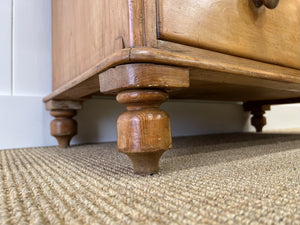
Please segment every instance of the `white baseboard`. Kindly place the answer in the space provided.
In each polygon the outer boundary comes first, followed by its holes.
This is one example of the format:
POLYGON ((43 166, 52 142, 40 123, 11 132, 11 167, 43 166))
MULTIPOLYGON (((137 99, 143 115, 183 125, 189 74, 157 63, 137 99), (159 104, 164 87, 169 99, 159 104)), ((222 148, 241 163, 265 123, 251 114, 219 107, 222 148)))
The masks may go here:
POLYGON ((1 107, 0 116, 0 149, 14 148, 31 147, 40 146, 55 145, 56 143, 54 139, 50 137, 49 133, 51 117, 46 110, 41 97, 32 97, 4 96, 0 96, 0 103, 1 107))
MULTIPOLYGON (((50 136, 50 123, 52 119, 49 112, 45 110, 45 107, 41 97, 36 97, 0 96, 0 105, 2 106, 0 112, 0 149, 46 146, 57 145, 56 140, 50 136)), ((162 108, 170 114, 172 123, 172 136, 183 136, 216 133, 254 131, 249 122, 249 113, 244 113, 241 104, 218 103, 195 101, 171 101, 163 104, 162 108)), ((83 108, 75 118, 78 122, 79 134, 73 138, 72 144, 116 141, 116 120, 119 114, 125 111, 125 107, 117 103, 111 99, 92 99, 84 103, 83 108)), ((263 130, 269 130, 288 129, 300 127, 300 119, 299 114, 300 108, 300 104, 292 104, 283 106, 272 106, 271 111, 266 113, 268 124, 263 130)))

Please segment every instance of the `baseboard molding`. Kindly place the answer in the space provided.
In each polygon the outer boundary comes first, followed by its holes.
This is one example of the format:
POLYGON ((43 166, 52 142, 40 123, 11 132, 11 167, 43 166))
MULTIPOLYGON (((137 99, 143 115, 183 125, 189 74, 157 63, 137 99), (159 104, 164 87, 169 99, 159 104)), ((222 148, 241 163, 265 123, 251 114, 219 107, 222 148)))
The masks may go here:
POLYGON ((51 120, 49 113, 45 109, 44 105, 42 101, 42 97, 32 97, 28 96, 24 97, 14 96, 0 96, 0 103, 1 107, 0 116, 0 134, 1 140, 0 145, 0 149, 15 148, 32 147, 43 146, 56 145, 55 141, 49 134, 49 124, 51 120))

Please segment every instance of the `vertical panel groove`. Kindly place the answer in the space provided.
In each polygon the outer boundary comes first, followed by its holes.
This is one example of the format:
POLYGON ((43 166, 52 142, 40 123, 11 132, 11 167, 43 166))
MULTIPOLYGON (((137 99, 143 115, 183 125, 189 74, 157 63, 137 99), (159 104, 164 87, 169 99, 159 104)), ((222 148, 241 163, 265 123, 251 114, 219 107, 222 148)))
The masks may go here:
POLYGON ((13 33, 14 25, 13 27, 14 23, 14 0, 11 0, 11 66, 10 64, 11 68, 11 96, 15 95, 14 94, 14 88, 13 81, 14 83, 13 76, 13 53, 14 45, 13 41, 14 37, 13 38, 14 32, 13 33))

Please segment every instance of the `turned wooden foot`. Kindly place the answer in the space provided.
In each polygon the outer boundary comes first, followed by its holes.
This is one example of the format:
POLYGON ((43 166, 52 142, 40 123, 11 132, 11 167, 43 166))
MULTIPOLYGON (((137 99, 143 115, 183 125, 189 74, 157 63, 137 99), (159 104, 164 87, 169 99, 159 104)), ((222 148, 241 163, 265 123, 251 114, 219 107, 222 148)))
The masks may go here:
POLYGON ((159 166, 159 161, 162 155, 165 151, 166 150, 160 150, 158 151, 153 152, 133 153, 126 153, 127 156, 131 159, 133 166, 134 172, 135 174, 144 175, 154 174, 158 172, 159 166))
POLYGON ((58 141, 59 147, 64 148, 68 147, 73 136, 77 135, 77 122, 73 119, 72 118, 77 114, 77 110, 80 110, 82 107, 81 102, 77 101, 69 101, 55 100, 51 100, 47 102, 46 103, 46 109, 51 111, 51 115, 56 118, 51 122, 50 126, 51 130, 51 135, 55 137, 58 141))
POLYGON ((77 112, 74 110, 51 110, 51 115, 55 117, 55 119, 51 121, 50 128, 51 126, 51 135, 55 137, 58 141, 59 147, 64 148, 68 147, 73 136, 77 135, 77 125, 76 121, 71 118, 75 116, 77 112))
POLYGON ((267 123, 266 117, 265 117, 262 115, 266 112, 262 111, 258 111, 260 112, 251 112, 253 115, 251 119, 251 125, 252 125, 256 128, 256 132, 262 132, 262 129, 267 123))
POLYGON ((117 94, 117 101, 127 106, 127 111, 120 115, 117 122, 118 147, 119 151, 128 155, 132 162, 135 174, 145 174, 143 175, 157 173, 160 158, 164 151, 172 147, 172 143, 169 114, 159 108, 162 103, 168 99, 168 95, 166 91, 171 91, 189 87, 189 69, 172 66, 143 63, 134 63, 132 64, 124 64, 108 70, 99 75, 100 91, 107 94, 117 94))
POLYGON ((270 106, 268 105, 261 105, 245 104, 244 107, 245 111, 250 111, 253 116, 251 118, 251 125, 255 126, 256 132, 262 132, 263 127, 267 124, 267 120, 265 116, 264 118, 265 111, 270 110, 270 106))
POLYGON ((170 128, 170 119, 168 114, 159 108, 160 104, 168 99, 168 93, 158 90, 130 90, 121 92, 117 96, 117 100, 118 102, 126 105, 128 111, 120 115, 117 122, 118 146, 119 151, 127 154, 133 163, 134 173, 144 175, 156 173, 158 172, 158 166, 161 155, 172 146, 172 142, 170 128))

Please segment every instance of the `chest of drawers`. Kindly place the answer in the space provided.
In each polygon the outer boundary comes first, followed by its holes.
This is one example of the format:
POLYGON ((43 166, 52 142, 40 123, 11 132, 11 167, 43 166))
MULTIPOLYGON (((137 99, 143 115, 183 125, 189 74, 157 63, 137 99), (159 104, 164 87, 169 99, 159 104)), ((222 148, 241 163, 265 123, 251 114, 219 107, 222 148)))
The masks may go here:
POLYGON ((119 151, 127 154, 132 160, 135 173, 146 174, 157 172, 160 156, 172 146, 169 115, 158 107, 169 98, 233 101, 243 101, 245 109, 253 114, 252 123, 259 132, 265 124, 264 111, 269 109, 269 105, 275 104, 299 102, 300 98, 300 0, 259 0, 242 1, 238 0, 52 0, 53 76, 53 92, 43 99, 47 108, 55 118, 51 124, 51 134, 56 137, 61 147, 67 147, 71 138, 77 133, 76 122, 72 118, 81 107, 82 102, 93 95, 115 95, 118 102, 126 105, 127 111, 120 115, 117 123, 119 151))

